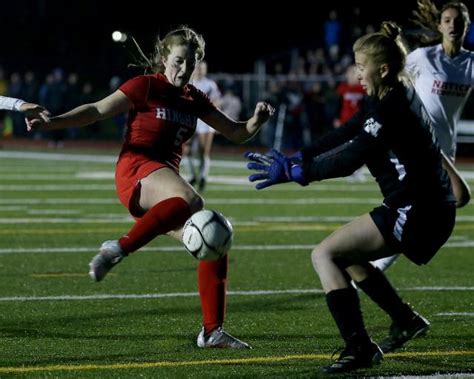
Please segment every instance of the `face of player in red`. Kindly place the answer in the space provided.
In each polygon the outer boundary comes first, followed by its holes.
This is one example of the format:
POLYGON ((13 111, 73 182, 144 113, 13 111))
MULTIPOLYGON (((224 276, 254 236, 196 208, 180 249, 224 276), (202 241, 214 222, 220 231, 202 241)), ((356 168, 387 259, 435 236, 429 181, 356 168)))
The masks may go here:
POLYGON ((165 75, 170 83, 177 87, 183 88, 188 83, 195 68, 196 62, 196 51, 188 45, 173 45, 168 56, 164 58, 163 63, 165 67, 164 75, 165 75))

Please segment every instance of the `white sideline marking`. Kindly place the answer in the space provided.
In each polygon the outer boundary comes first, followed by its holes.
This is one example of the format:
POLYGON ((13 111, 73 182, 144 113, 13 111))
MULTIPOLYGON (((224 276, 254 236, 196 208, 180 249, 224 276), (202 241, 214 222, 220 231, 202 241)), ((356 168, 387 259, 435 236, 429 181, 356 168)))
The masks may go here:
MULTIPOLYGON (((105 163, 116 163, 118 156, 118 151, 116 155, 104 155, 82 154, 72 154, 50 153, 16 151, 0 151, 0 158, 28 159, 35 160, 71 161, 80 162, 105 163)), ((216 167, 239 168, 246 168, 246 161, 218 160, 213 160, 212 165, 216 167)))
POLYGON ((474 317, 474 313, 472 312, 447 312, 443 313, 438 313, 434 315, 436 316, 463 316, 474 317))
MULTIPOLYGON (((191 297, 199 297, 198 292, 178 292, 176 293, 160 293, 138 294, 106 294, 84 295, 69 295, 47 296, 22 296, 0 297, 0 302, 27 301, 69 301, 92 300, 125 299, 147 299, 168 298, 191 297)), ((266 290, 244 291, 228 291, 226 295, 235 296, 261 296, 287 294, 322 294, 325 292, 321 289, 289 289, 287 290, 266 290)), ((414 287, 412 288, 400 288, 401 291, 474 291, 474 287, 414 287)))
MULTIPOLYGON (((0 248, 0 254, 13 254, 36 253, 46 254, 51 253, 73 253, 94 252, 98 249, 98 245, 91 247, 59 247, 37 248, 0 248)), ((232 246, 232 251, 257 251, 280 250, 304 250, 311 251, 315 244, 307 244, 305 245, 236 245, 232 246)), ((148 247, 143 247, 138 251, 145 252, 183 252, 184 248, 178 244, 174 246, 148 247)), ((449 248, 470 247, 474 246, 474 241, 459 241, 455 242, 449 242, 442 246, 444 248, 449 248)))

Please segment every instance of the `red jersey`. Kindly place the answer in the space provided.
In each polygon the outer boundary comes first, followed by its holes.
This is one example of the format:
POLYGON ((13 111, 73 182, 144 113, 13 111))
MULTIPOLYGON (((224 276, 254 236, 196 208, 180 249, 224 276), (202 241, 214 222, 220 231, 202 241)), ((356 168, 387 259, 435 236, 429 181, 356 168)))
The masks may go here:
POLYGON ((341 83, 337 88, 337 92, 341 98, 342 102, 339 117, 339 121, 343 124, 347 122, 359 109, 361 105, 362 100, 365 94, 365 90, 363 88, 360 84, 351 85, 346 83, 341 83))
POLYGON ((126 82, 119 88, 132 102, 134 106, 129 112, 127 130, 121 155, 128 152, 140 154, 157 161, 165 163, 176 169, 179 167, 182 151, 182 144, 190 138, 195 132, 197 118, 201 118, 216 109, 207 96, 193 86, 188 84, 183 89, 172 85, 163 74, 138 76, 126 82))

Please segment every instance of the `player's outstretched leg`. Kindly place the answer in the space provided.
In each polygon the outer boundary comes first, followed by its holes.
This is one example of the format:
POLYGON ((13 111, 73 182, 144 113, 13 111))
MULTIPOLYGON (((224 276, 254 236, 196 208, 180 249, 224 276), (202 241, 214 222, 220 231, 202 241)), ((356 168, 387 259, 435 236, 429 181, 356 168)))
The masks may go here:
POLYGON ((93 280, 97 282, 101 281, 112 268, 116 265, 127 255, 122 249, 119 244, 117 240, 110 240, 104 242, 101 247, 98 254, 93 258, 89 264, 90 269, 89 271, 89 275, 93 280))
POLYGON ((173 197, 160 202, 146 212, 144 216, 139 219, 126 235, 122 237, 117 241, 107 241, 102 244, 99 254, 94 257, 89 265, 90 269, 89 274, 94 281, 101 281, 113 267, 121 261, 126 256, 144 246, 157 236, 164 234, 176 229, 183 224, 191 215, 190 207, 184 199, 179 197, 173 197))

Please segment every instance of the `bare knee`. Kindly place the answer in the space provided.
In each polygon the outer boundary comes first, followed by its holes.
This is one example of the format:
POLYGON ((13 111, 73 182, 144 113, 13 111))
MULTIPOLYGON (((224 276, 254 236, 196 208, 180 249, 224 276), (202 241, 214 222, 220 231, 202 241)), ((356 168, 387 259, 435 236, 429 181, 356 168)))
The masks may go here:
POLYGON ((456 202, 456 206, 457 208, 461 208, 468 204, 471 198, 470 188, 461 187, 461 189, 456 193, 455 194, 457 200, 456 202))
POLYGON ((327 263, 331 258, 329 251, 321 247, 321 245, 316 245, 311 254, 311 258, 314 269, 319 273, 322 270, 324 270, 324 268, 327 263))
POLYGON ((456 198, 456 207, 461 208, 468 204, 470 200, 471 196, 471 191, 467 183, 460 175, 457 171, 452 172, 451 170, 448 170, 448 174, 449 174, 452 186, 453 192, 456 198))
POLYGON ((190 197, 187 199, 185 199, 188 203, 190 207, 191 211, 193 214, 203 209, 204 207, 204 201, 202 197, 199 194, 195 193, 190 197))
POLYGON ((364 266, 360 265, 355 265, 347 267, 346 271, 352 279, 356 282, 360 282, 364 280, 369 276, 372 271, 373 273, 373 268, 374 267, 369 264, 364 266))

